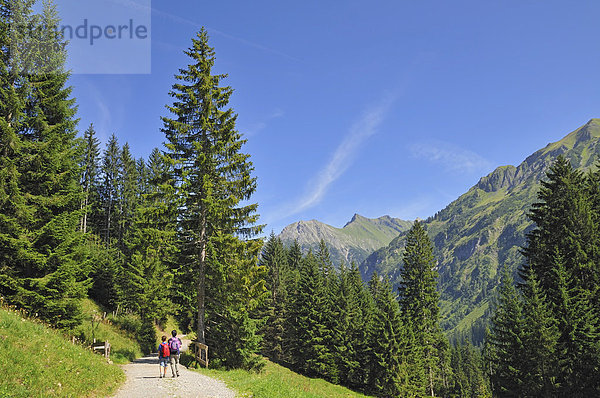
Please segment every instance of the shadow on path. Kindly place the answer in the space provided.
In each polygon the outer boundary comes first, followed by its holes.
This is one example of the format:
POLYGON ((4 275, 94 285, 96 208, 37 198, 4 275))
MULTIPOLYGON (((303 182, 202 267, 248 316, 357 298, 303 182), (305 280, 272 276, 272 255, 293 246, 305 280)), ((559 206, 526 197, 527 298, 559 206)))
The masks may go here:
POLYGON ((140 364, 156 364, 158 368, 158 356, 156 355, 150 355, 140 358, 136 359, 131 363, 140 364))

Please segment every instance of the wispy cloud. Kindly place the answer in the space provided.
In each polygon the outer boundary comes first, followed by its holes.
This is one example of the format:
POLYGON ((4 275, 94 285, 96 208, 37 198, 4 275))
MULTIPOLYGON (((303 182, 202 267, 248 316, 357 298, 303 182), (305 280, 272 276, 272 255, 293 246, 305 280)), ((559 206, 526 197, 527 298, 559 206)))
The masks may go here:
POLYGON ((376 133, 391 105, 393 101, 393 96, 388 96, 377 105, 366 110, 360 119, 355 122, 350 128, 348 133, 332 155, 329 161, 319 172, 310 184, 310 189, 299 201, 288 207, 287 211, 283 214, 281 218, 288 217, 318 204, 324 197, 330 185, 334 182, 347 170, 354 160, 356 155, 357 151, 365 141, 376 133))
POLYGON ((410 151, 414 157, 424 159, 431 162, 441 164, 448 172, 469 173, 479 172, 490 168, 492 163, 487 160, 476 153, 459 147, 453 144, 446 142, 434 140, 426 142, 411 144, 410 151))
POLYGON ((224 37, 228 39, 259 50, 264 52, 273 54, 295 62, 300 62, 301 60, 284 52, 271 48, 256 42, 245 39, 211 27, 199 23, 193 20, 160 10, 154 7, 150 7, 143 5, 131 0, 110 0, 116 3, 122 4, 140 10, 144 10, 148 12, 152 12, 153 15, 167 19, 179 24, 189 25, 197 29, 199 29, 204 26, 208 32, 224 37))
POLYGON ((267 127, 268 123, 269 122, 274 119, 280 118, 284 116, 284 112, 279 109, 275 109, 272 113, 268 115, 262 120, 258 122, 251 124, 245 128, 241 130, 247 138, 255 135, 267 127))

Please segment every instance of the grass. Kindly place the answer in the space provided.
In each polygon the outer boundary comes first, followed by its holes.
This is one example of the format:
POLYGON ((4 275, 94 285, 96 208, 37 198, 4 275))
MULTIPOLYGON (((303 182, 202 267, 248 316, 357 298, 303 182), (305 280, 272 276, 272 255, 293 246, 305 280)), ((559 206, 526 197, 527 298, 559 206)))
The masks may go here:
POLYGON ((19 313, 0 308, 0 370, 2 374, 0 381, 0 397, 102 397, 111 395, 125 378, 123 371, 118 366, 108 364, 104 358, 79 345, 73 344, 63 334, 40 323, 26 319, 19 313))
POLYGON ((463 317, 457 325, 452 329, 448 331, 448 333, 459 332, 464 332, 468 331, 476 320, 484 316, 485 312, 489 308, 490 304, 489 300, 486 300, 482 303, 476 307, 463 317))
POLYGON ((96 315, 102 317, 104 310, 91 300, 87 299, 83 303, 83 307, 85 315, 83 323, 75 331, 75 335, 89 345, 95 337, 97 341, 104 341, 108 340, 111 345, 111 360, 118 364, 124 364, 142 356, 142 351, 133 333, 124 330, 115 325, 115 319, 110 315, 105 319, 100 322, 92 321, 96 315))
POLYGON ((201 373, 211 377, 223 380, 229 388, 237 391, 239 397, 267 398, 277 397, 296 398, 306 398, 329 397, 333 398, 352 397, 368 397, 362 394, 352 391, 344 387, 333 384, 321 379, 314 379, 297 374, 286 368, 269 361, 261 373, 257 373, 240 370, 233 370, 229 371, 212 369, 198 369, 201 373))

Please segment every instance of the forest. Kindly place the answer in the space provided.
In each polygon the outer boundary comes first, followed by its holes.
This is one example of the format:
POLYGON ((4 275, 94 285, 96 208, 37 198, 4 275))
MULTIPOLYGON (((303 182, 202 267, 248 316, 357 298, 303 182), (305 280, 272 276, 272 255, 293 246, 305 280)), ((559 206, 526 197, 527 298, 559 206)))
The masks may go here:
POLYGON ((295 371, 380 397, 531 397, 596 396, 600 394, 600 294, 600 171, 582 173, 562 157, 549 169, 529 218, 535 223, 522 252, 524 261, 517 274, 504 271, 484 345, 476 348, 466 341, 451 345, 440 326, 438 274, 430 240, 423 225, 417 220, 407 234, 399 289, 375 273, 365 284, 355 264, 333 264, 324 241, 317 252, 303 253, 297 244, 287 247, 274 235, 263 241, 257 203, 251 201, 257 182, 250 156, 244 152, 245 137, 236 127, 236 113, 228 105, 233 89, 222 84, 227 75, 213 74, 215 55, 206 30, 201 29, 186 52, 190 62, 176 74, 167 115, 162 117, 165 148, 155 148, 147 159, 133 157, 129 143, 121 143, 114 134, 102 149, 93 124, 79 136, 76 104, 64 65, 65 53, 56 10, 48 3, 41 14, 34 14, 29 1, 1 1, 0 36, 0 294, 4 300, 60 329, 71 330, 81 323, 83 299, 89 297, 111 311, 139 316, 138 339, 148 353, 157 345, 154 325, 173 315, 185 332, 194 331, 198 340, 210 346, 211 363, 216 367, 261 370, 264 356, 295 371), (17 23, 44 35, 11 36, 10 23, 17 23))

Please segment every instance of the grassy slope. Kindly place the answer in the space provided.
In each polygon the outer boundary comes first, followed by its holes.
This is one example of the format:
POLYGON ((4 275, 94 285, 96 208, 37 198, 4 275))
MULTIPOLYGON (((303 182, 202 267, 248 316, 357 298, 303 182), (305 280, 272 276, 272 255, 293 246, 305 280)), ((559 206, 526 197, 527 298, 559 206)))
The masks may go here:
POLYGON ((2 374, 0 381, 0 396, 21 397, 53 397, 57 396, 100 397, 110 395, 124 379, 124 373, 118 366, 108 364, 100 355, 93 354, 90 350, 71 343, 59 332, 43 325, 23 318, 19 314, 0 308, 0 370, 2 374))
POLYGON ((205 375, 223 380, 230 388, 239 392, 241 397, 266 398, 278 397, 295 398, 306 398, 329 397, 333 398, 350 397, 367 397, 343 387, 332 384, 321 379, 313 379, 295 373, 286 368, 268 361, 264 370, 259 374, 241 370, 226 371, 211 369, 200 369, 199 371, 205 375))
POLYGON ((111 314, 107 319, 100 323, 96 323, 92 324, 93 315, 103 315, 103 311, 93 300, 85 299, 83 305, 85 314, 83 323, 76 329, 75 334, 82 337, 85 342, 92 343, 94 336, 97 341, 104 341, 108 340, 111 345, 111 360, 118 364, 124 364, 142 356, 142 350, 132 334, 126 332, 115 326, 111 314))

